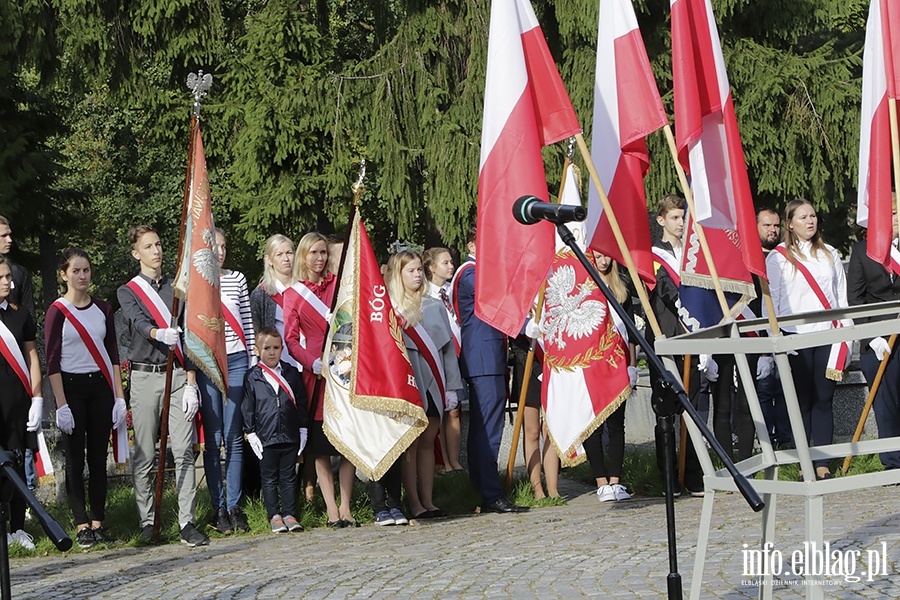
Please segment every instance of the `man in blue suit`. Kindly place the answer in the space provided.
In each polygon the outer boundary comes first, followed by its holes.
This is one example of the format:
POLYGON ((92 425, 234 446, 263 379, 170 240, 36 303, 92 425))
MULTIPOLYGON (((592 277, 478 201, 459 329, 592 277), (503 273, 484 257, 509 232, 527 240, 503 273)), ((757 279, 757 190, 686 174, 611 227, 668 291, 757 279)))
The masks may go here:
POLYGON ((482 495, 482 511, 503 513, 520 512, 528 509, 513 504, 504 494, 499 482, 497 461, 503 430, 503 411, 506 399, 507 339, 505 335, 475 316, 475 274, 476 230, 474 226, 469 229, 467 238, 468 258, 459 268, 454 278, 453 299, 461 327, 461 342, 460 365, 462 374, 469 385, 469 422, 467 450, 470 478, 474 486, 482 495))

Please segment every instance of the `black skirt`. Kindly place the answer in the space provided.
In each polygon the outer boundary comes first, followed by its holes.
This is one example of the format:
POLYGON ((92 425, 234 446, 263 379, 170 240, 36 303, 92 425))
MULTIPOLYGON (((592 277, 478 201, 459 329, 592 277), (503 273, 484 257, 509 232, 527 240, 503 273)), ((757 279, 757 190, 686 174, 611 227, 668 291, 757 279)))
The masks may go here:
POLYGON ((341 454, 330 442, 324 432, 323 427, 323 422, 314 420, 309 424, 307 445, 305 451, 306 456, 341 456, 341 454))

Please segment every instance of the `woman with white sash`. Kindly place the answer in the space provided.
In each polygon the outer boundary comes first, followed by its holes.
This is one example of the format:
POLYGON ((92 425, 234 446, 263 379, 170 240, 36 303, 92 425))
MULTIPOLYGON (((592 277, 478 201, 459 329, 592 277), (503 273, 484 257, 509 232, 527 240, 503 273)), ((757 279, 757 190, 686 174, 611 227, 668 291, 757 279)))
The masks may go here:
MULTIPOLYGON (((782 316, 847 307, 846 279, 840 255, 835 248, 824 243, 818 230, 817 216, 814 208, 807 200, 797 199, 787 204, 784 220, 784 241, 769 253, 766 261, 769 284, 776 314, 782 316)), ((849 344, 836 344, 800 350, 789 358, 800 409, 809 442, 815 446, 830 444, 833 440, 833 396, 837 381, 841 380, 850 358, 849 344)), ((786 334, 805 333, 852 325, 850 320, 806 324, 782 328, 786 334)), ((817 479, 827 479, 832 477, 827 460, 814 461, 817 479)), ((772 361, 770 356, 759 359, 772 361)))
POLYGON ((422 259, 418 253, 403 249, 388 260, 385 280, 391 300, 402 321, 405 344, 428 419, 428 425, 420 437, 412 443, 406 452, 407 460, 403 462, 403 480, 411 515, 415 518, 432 518, 444 516, 444 512, 433 504, 433 483, 435 462, 434 445, 445 407, 457 403, 457 391, 463 386, 447 311, 440 301, 426 295, 427 283, 423 275, 422 259))
POLYGON ((228 369, 228 399, 223 399, 221 392, 209 378, 198 370, 197 375, 202 398, 201 411, 205 439, 204 468, 214 514, 212 525, 218 532, 229 534, 236 530, 244 532, 249 531, 247 519, 239 505, 242 494, 243 450, 243 423, 241 407, 244 378, 250 365, 250 357, 255 349, 255 335, 251 315, 248 285, 244 274, 223 267, 226 256, 226 236, 218 227, 215 234, 220 268, 220 293, 225 321, 225 339, 228 369), (225 445, 224 486, 220 450, 225 445))
MULTIPOLYGON (((35 324, 28 311, 11 304, 8 300, 12 287, 12 274, 9 260, 0 254, 0 390, 4 390, 0 397, 0 445, 15 456, 14 468, 21 478, 25 480, 24 459, 28 432, 36 432, 40 427, 43 414, 43 399, 41 395, 41 373, 35 341, 36 331, 35 324)), ((25 501, 19 494, 14 493, 10 502, 8 543, 19 545, 30 551, 35 549, 31 536, 24 531, 25 515, 25 501)))
POLYGON ((76 542, 82 549, 110 541, 103 527, 107 489, 107 460, 111 429, 125 432, 127 411, 124 397, 112 307, 106 302, 92 297, 89 293, 91 281, 91 261, 83 249, 70 247, 63 252, 59 267, 59 275, 66 287, 65 294, 51 305, 47 311, 44 329, 47 371, 57 404, 56 419, 66 456, 66 493, 77 529, 76 542), (84 477, 85 453, 89 472, 88 489, 90 519, 86 507, 84 477))
MULTIPOLYGON (((296 280, 294 276, 294 245, 289 238, 281 234, 275 234, 266 240, 264 251, 264 271, 259 286, 250 293, 250 301, 253 326, 256 331, 263 327, 274 326, 284 337, 284 293, 296 280)), ((281 359, 296 367, 297 363, 289 354, 285 344, 281 359)))

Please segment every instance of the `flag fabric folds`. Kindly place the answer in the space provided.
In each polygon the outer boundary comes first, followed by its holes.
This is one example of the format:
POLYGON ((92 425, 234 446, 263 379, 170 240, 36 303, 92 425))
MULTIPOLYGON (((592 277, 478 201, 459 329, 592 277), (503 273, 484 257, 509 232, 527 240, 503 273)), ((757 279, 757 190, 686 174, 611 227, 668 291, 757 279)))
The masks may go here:
POLYGON ((898 87, 896 79, 900 71, 894 64, 895 56, 900 56, 900 48, 894 49, 894 44, 900 44, 900 7, 886 0, 872 0, 867 23, 863 64, 857 217, 858 224, 868 229, 867 255, 900 276, 900 265, 894 265, 890 258, 892 242, 892 212, 893 208, 891 155, 892 149, 889 98, 897 99, 898 87))
MULTIPOLYGON (((629 395, 631 391, 627 367, 627 345, 618 332, 605 298, 572 251, 556 236, 556 251, 547 281, 541 326, 544 350, 542 388, 542 404, 550 439, 565 467, 585 460, 581 445, 629 395)), ((566 173, 562 204, 580 204, 578 182, 571 164, 566 173)), ((586 232, 582 223, 569 225, 580 245, 584 246, 586 232)))
MULTIPOLYGON (((598 34, 592 140, 592 157, 636 268, 642 279, 652 285, 655 281, 650 235, 643 178, 649 170, 650 163, 645 137, 668 123, 630 0, 601 0, 598 34)), ((588 206, 588 231, 590 247, 624 265, 624 259, 614 238, 596 188, 591 185, 588 206)))
POLYGON ((488 51, 478 196, 476 251, 477 255, 475 312, 480 319, 510 336, 518 333, 548 269, 553 253, 553 225, 544 222, 531 226, 521 225, 512 218, 512 205, 520 196, 531 195, 548 202, 549 197, 540 148, 579 133, 580 127, 529 0, 496 0, 492 3, 488 51))
POLYGON ((708 229, 735 230, 741 239, 742 260, 750 272, 764 278, 766 273, 762 250, 757 231, 754 207, 729 84, 720 43, 710 0, 671 0, 675 125, 679 160, 689 174, 699 223, 708 229))
POLYGON ((370 241, 360 217, 356 213, 347 245, 344 267, 330 328, 326 340, 322 374, 325 379, 324 431, 333 445, 370 479, 378 480, 425 429, 427 420, 403 338, 401 325, 393 308, 370 241))

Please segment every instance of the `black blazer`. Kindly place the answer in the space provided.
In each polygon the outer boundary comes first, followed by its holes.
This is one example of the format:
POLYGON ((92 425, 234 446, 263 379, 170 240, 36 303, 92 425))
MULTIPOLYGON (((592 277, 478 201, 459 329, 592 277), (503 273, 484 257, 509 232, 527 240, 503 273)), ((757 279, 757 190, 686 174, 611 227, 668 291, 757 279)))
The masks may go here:
MULTIPOLYGON (((854 306, 896 300, 900 300, 900 277, 896 276, 892 278, 887 269, 867 256, 867 238, 853 244, 850 257, 847 278, 847 295, 849 305, 854 306)), ((865 323, 896 318, 888 315, 883 317, 854 319, 856 323, 865 323)), ((860 352, 873 352, 869 346, 870 338, 860 340, 860 352)))

